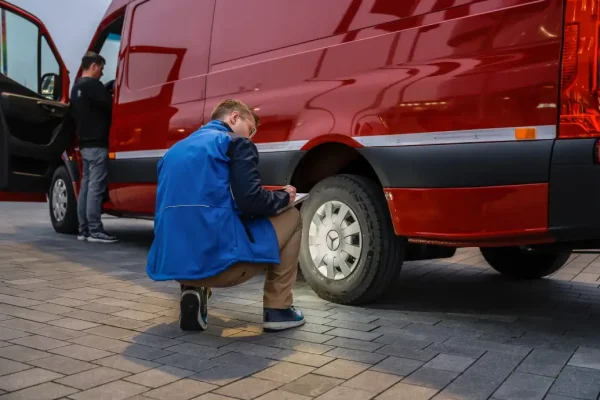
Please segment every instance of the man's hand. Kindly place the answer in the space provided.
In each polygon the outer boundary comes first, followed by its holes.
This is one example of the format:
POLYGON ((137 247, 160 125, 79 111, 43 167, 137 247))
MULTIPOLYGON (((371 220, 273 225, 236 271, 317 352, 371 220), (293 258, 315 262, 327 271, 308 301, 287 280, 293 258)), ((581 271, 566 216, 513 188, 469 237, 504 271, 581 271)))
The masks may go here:
POLYGON ((108 92, 112 95, 114 95, 114 88, 115 80, 111 80, 104 84, 104 85, 108 92))
POLYGON ((296 197, 296 188, 290 185, 288 185, 283 188, 283 191, 287 192, 289 195, 290 201, 289 199, 289 204, 293 203, 295 201, 296 197))

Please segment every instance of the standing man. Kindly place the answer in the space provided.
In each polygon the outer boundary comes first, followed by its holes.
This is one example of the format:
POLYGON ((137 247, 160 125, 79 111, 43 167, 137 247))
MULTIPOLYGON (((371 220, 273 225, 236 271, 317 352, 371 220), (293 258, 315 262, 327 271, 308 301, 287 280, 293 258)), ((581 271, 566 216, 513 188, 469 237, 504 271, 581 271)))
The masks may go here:
POLYGON ((209 123, 172 147, 159 162, 155 225, 155 238, 148 257, 147 272, 154 281, 177 280, 181 283, 180 326, 182 330, 205 330, 207 326, 207 301, 211 288, 232 287, 243 283, 266 269, 263 300, 263 329, 275 331, 296 327, 305 323, 301 312, 294 309, 292 291, 296 278, 301 238, 301 219, 299 211, 294 206, 282 212, 296 198, 296 189, 290 185, 279 191, 269 191, 262 187, 258 167, 258 150, 250 140, 257 131, 258 117, 243 102, 228 99, 215 107, 209 123))
POLYGON ((115 243, 117 239, 105 231, 101 219, 103 198, 107 187, 108 154, 109 136, 112 114, 112 94, 99 80, 103 75, 105 60, 102 56, 92 52, 87 52, 81 61, 82 75, 75 83, 71 92, 71 107, 79 139, 79 146, 83 161, 83 171, 78 203, 78 209, 79 231, 78 240, 101 243, 115 243))

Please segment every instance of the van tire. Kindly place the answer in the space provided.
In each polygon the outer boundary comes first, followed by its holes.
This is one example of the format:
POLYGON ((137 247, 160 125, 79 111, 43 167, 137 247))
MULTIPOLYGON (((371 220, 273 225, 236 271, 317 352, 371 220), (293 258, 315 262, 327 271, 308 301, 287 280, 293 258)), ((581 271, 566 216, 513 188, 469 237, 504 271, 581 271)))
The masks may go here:
POLYGON ((75 195, 71 177, 65 166, 60 166, 55 171, 48 192, 48 196, 49 212, 52 225, 54 229, 57 233, 68 234, 74 234, 78 232, 77 201, 75 195), (53 193, 56 187, 58 192, 62 192, 61 201, 66 201, 66 206, 64 216, 58 217, 55 215, 54 208, 56 202, 53 198, 53 193))
POLYGON ((493 269, 510 278, 515 279, 527 279, 525 280, 538 279, 547 276, 557 271, 564 266, 572 252, 527 252, 522 250, 517 247, 495 247, 493 248, 481 248, 480 250, 485 260, 493 269))
MULTIPOLYGON (((300 254, 300 268, 309 285, 320 298, 340 304, 362 304, 370 302, 381 296, 391 284, 397 280, 403 263, 406 245, 406 239, 395 235, 389 211, 381 186, 370 179, 356 175, 339 175, 327 178, 315 185, 301 210, 303 226, 300 254), (355 268, 345 278, 331 279, 319 271, 313 260, 309 243, 309 235, 311 231, 311 222, 320 209, 328 204, 339 204, 344 203, 355 216, 360 228, 359 238, 362 249, 355 261, 355 268)), ((340 218, 339 213, 342 209, 337 209, 336 220, 340 218)), ((315 237, 315 225, 312 232, 314 241, 315 237)))

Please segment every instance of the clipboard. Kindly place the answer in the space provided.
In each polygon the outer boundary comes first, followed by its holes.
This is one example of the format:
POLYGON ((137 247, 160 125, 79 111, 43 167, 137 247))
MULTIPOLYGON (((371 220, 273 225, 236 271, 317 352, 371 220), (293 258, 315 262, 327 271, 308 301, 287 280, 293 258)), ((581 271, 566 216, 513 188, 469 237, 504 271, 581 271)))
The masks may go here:
POLYGON ((285 211, 301 203, 309 197, 309 193, 298 193, 297 192, 295 201, 287 206, 277 211, 276 214, 280 214, 285 211))

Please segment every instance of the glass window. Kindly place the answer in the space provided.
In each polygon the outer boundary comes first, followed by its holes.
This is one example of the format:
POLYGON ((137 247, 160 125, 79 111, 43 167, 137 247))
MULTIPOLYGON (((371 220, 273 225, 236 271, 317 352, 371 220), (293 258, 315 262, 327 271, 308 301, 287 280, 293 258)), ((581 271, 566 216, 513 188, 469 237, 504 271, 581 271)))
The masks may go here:
POLYGON ((99 54, 105 58, 106 62, 105 67, 103 71, 103 76, 101 80, 105 83, 116 79, 116 74, 119 56, 121 39, 121 35, 116 33, 109 33, 104 43, 103 44, 99 54))
POLYGON ((2 9, 0 12, 0 43, 1 65, 0 71, 11 79, 38 93, 38 84, 39 80, 38 71, 38 46, 39 28, 33 23, 28 20, 9 11, 2 9))
POLYGON ((52 73, 52 74, 60 75, 60 66, 58 61, 55 55, 47 41, 46 37, 42 37, 41 46, 41 76, 52 73))
POLYGON ((57 89, 59 89, 61 84, 58 80, 60 73, 60 66, 56 57, 48 43, 46 38, 42 36, 41 43, 41 83, 40 94, 41 94, 49 99, 56 99, 57 95, 57 89))

